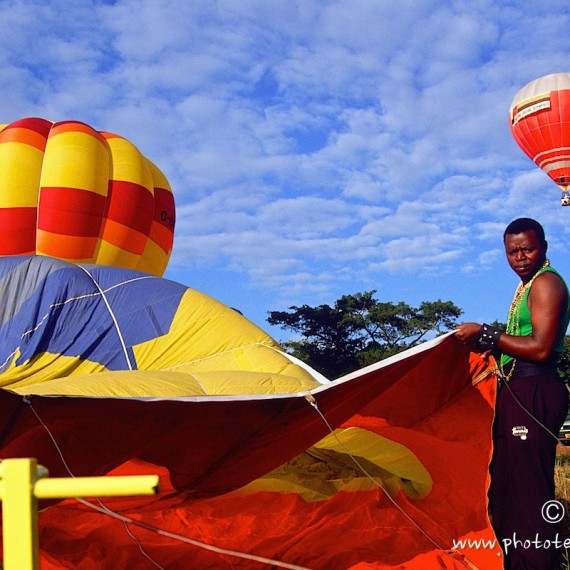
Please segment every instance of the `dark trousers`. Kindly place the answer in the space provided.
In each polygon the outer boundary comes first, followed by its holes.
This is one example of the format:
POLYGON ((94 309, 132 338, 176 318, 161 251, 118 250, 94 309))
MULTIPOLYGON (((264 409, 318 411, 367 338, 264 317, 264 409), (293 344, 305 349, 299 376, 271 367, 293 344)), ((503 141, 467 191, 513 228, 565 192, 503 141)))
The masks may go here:
POLYGON ((556 437, 568 411, 568 391, 561 379, 551 373, 547 375, 514 377, 500 388, 497 398, 496 414, 493 428, 494 450, 490 470, 489 509, 493 527, 505 555, 505 568, 511 570, 549 570, 559 568, 559 557, 562 552, 553 545, 557 537, 562 543, 566 537, 559 535, 559 524, 550 521, 556 518, 557 506, 549 507, 548 501, 554 500, 554 469, 557 440, 533 419, 517 402, 514 396, 556 437))

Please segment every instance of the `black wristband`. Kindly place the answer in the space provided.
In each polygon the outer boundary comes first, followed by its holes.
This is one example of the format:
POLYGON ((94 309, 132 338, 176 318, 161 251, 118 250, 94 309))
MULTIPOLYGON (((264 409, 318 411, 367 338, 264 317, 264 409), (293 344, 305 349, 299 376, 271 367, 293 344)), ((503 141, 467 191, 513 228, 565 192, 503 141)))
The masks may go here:
POLYGON ((476 343, 478 347, 482 350, 493 350, 497 348, 500 337, 504 332, 497 328, 487 324, 483 324, 479 332, 476 343))

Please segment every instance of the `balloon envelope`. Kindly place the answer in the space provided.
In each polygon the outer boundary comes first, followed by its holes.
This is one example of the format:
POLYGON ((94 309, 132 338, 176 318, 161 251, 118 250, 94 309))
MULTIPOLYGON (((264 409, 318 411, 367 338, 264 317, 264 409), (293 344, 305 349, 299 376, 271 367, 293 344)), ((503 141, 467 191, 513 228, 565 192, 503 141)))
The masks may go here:
POLYGON ((570 73, 555 73, 536 79, 525 86, 515 95, 510 107, 510 118, 512 134, 520 147, 555 183, 565 189, 570 185, 570 73))
POLYGON ((75 121, 53 122, 39 118, 25 118, 0 127, 0 255, 40 254, 70 261, 119 266, 162 275, 168 262, 172 248, 175 216, 175 206, 172 191, 164 175, 153 163, 144 157, 132 143, 115 134, 97 131, 83 123, 75 121))
POLYGON ((459 554, 481 569, 498 570, 501 560, 496 545, 480 548, 454 544, 458 539, 493 538, 486 515, 486 494, 495 390, 491 366, 448 335, 329 383, 281 352, 276 342, 238 312, 201 293, 165 279, 127 269, 93 265, 81 266, 42 256, 0 257, 0 458, 35 457, 54 477, 157 472, 164 491, 156 498, 104 499, 105 505, 148 526, 134 529, 146 552, 157 564, 148 561, 121 522, 69 500, 50 506, 39 514, 42 569, 127 570, 134 568, 262 568, 268 566, 156 533, 158 528, 217 547, 309 568, 465 569, 459 554))

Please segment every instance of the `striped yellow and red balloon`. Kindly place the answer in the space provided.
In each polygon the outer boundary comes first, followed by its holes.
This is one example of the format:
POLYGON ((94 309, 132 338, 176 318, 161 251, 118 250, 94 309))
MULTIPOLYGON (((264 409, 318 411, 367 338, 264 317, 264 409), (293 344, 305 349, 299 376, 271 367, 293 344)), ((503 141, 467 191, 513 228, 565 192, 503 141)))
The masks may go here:
POLYGON ((525 85, 515 96, 510 107, 510 116, 511 130, 516 142, 521 148, 563 191, 562 205, 569 205, 570 173, 570 73, 555 73, 538 78, 525 85))
POLYGON ((54 257, 77 263, 81 262, 124 267, 159 275, 164 273, 172 250, 175 216, 175 205, 171 187, 162 172, 129 141, 115 134, 95 130, 82 122, 74 121, 53 122, 40 118, 25 118, 0 127, 0 256, 35 254, 54 257))

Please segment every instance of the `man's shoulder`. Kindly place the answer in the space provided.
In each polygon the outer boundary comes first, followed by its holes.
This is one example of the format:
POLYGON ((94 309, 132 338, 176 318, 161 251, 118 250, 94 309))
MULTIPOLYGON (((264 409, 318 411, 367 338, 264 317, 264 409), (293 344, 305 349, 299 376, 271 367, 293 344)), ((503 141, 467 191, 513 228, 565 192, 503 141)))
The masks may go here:
POLYGON ((547 289, 551 293, 557 291, 568 296, 569 292, 568 287, 563 277, 553 268, 547 266, 541 274, 536 277, 533 283, 532 289, 536 289, 538 291, 544 288, 547 289))
POLYGON ((566 283, 563 276, 554 268, 550 266, 546 266, 543 273, 547 278, 548 279, 557 279, 566 285, 566 283))

